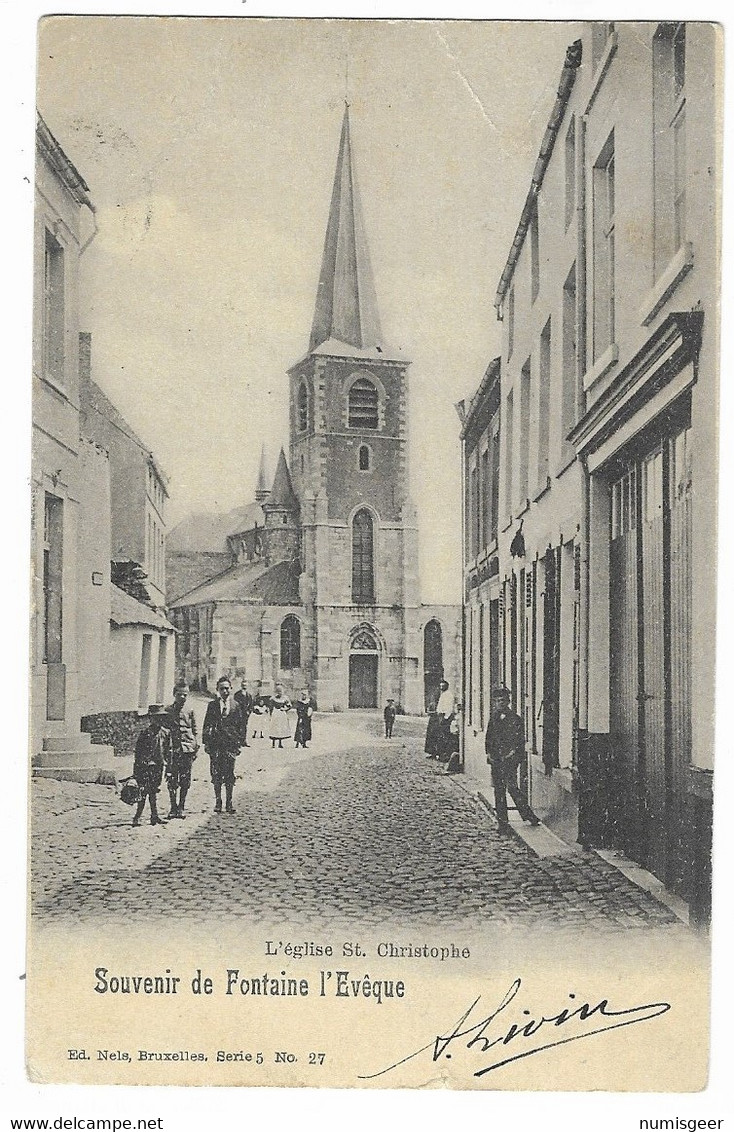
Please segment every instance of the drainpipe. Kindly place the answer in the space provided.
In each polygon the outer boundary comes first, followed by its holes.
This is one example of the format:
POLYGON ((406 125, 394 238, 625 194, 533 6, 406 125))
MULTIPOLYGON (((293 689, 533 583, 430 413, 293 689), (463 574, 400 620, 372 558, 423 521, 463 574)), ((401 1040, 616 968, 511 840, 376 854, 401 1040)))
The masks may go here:
POLYGON ((465 565, 466 545, 466 518, 465 461, 466 443, 463 434, 460 441, 461 461, 461 726, 459 734, 460 746, 459 755, 460 769, 463 774, 465 767, 465 752, 466 738, 465 733, 467 716, 466 707, 466 577, 465 565))
MULTIPOLYGON (((576 416, 579 420, 585 411, 585 395, 581 385, 582 377, 586 370, 587 346, 587 254, 586 163, 585 159, 587 119, 583 114, 579 119, 576 185, 577 189, 577 392, 576 416)), ((579 729, 588 731, 589 715, 590 586, 590 493, 589 476, 586 460, 582 458, 582 508, 581 527, 582 535, 581 618, 582 622, 580 640, 582 655, 580 659, 582 669, 579 690, 579 729)))
POLYGON ((86 203, 92 215, 93 228, 91 233, 86 240, 81 246, 78 255, 80 259, 86 250, 98 233, 98 227, 95 207, 91 201, 86 203))

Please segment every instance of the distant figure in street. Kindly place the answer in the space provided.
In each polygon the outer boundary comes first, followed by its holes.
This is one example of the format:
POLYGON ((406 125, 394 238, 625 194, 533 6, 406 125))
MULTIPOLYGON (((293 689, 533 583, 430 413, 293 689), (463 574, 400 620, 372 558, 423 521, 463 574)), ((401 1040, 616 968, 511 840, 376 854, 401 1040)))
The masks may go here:
POLYGON ((524 730, 521 718, 510 710, 510 693, 505 687, 498 687, 493 692, 493 709, 486 732, 485 746, 487 762, 491 765, 496 814, 501 832, 509 830, 507 799, 505 794, 509 793, 523 820, 535 826, 539 824, 539 820, 529 805, 518 784, 518 770, 524 759, 524 730))
POLYGON ((167 769, 166 775, 170 801, 169 818, 185 819, 185 800, 191 784, 192 765, 199 747, 197 736, 197 727, 193 711, 185 707, 189 690, 186 681, 180 681, 174 686, 174 702, 165 709, 172 742, 172 757, 167 769))
POLYGON ((234 695, 234 699, 238 705, 243 721, 243 746, 249 747, 247 740, 249 721, 254 705, 254 701, 253 697, 247 689, 245 678, 241 679, 241 687, 234 695))
POLYGON ((269 702, 270 720, 270 726, 269 733, 273 749, 277 740, 279 749, 283 749, 283 739, 289 739, 291 735, 290 722, 288 718, 288 712, 293 707, 285 695, 282 683, 277 682, 275 686, 274 693, 269 702))
POLYGON ((397 712, 393 698, 388 700, 383 713, 385 729, 385 738, 392 738, 393 728, 397 712))
POLYGON ((258 688, 253 701, 252 715, 253 725, 252 738, 264 738, 265 723, 265 719, 268 709, 268 703, 266 698, 262 695, 261 684, 258 682, 258 688))
POLYGON ((312 718, 315 707, 308 688, 304 688, 300 693, 294 705, 297 716, 297 722, 295 732, 295 747, 301 747, 305 749, 312 738, 312 718))
POLYGON ((142 795, 131 825, 136 827, 140 825, 146 799, 150 802, 150 825, 166 824, 159 816, 156 797, 161 785, 164 772, 171 763, 172 753, 172 744, 171 733, 167 725, 167 718, 165 708, 162 704, 154 704, 149 706, 148 717, 149 723, 141 732, 137 740, 134 760, 133 775, 142 791, 142 795))
POLYGON ((226 813, 231 814, 235 813, 232 798, 235 779, 235 760, 242 744, 242 719, 238 706, 230 699, 231 685, 229 678, 222 676, 217 683, 217 695, 208 705, 203 726, 202 738, 205 749, 210 757, 210 773, 215 795, 214 813, 222 813, 222 784, 226 793, 226 813))

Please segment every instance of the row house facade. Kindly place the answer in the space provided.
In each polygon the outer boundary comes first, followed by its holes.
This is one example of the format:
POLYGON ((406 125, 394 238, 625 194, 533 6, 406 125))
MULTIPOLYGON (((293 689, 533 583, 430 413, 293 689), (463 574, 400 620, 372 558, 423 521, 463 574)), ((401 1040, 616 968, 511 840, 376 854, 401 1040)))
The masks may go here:
POLYGON ((90 727, 90 719, 116 720, 132 715, 137 728, 139 708, 148 706, 151 693, 172 684, 174 672, 173 627, 162 614, 118 589, 111 581, 115 486, 111 448, 87 423, 84 389, 89 337, 79 333, 80 259, 96 231, 94 208, 86 183, 39 114, 36 131, 36 201, 34 243, 34 305, 31 505, 31 756, 35 774, 94 778, 112 755, 119 726, 90 727), (152 653, 155 641, 157 666, 142 687, 146 648, 152 653))
POLYGON ((82 437, 79 424, 79 382, 78 347, 80 258, 95 231, 94 210, 88 187, 40 115, 36 127, 34 270, 35 277, 32 376, 31 565, 31 736, 33 759, 52 763, 80 757, 90 741, 79 730, 94 667, 102 663, 105 606, 109 599, 109 554, 93 523, 89 540, 82 537, 95 506, 109 506, 109 482, 106 455, 82 437))
POLYGON ((135 432, 93 377, 92 352, 92 335, 83 331, 80 335, 80 390, 81 422, 83 432, 106 450, 110 458, 112 527, 111 560, 118 563, 137 563, 145 573, 145 585, 153 606, 163 608, 166 603, 166 506, 169 494, 168 481, 155 456, 135 432))
POLYGON ((505 683, 526 726, 529 789, 534 807, 560 835, 586 845, 620 849, 689 903, 693 918, 706 919, 709 899, 714 687, 719 215, 717 189, 720 154, 715 111, 720 49, 715 28, 700 23, 593 24, 567 49, 556 98, 495 299, 504 344, 490 406, 475 396, 464 418, 467 625, 466 638, 467 763, 479 762, 491 683, 505 683), (474 441, 491 409, 489 435, 499 455, 498 476, 474 441), (490 505, 497 511, 489 523, 482 515, 490 505))

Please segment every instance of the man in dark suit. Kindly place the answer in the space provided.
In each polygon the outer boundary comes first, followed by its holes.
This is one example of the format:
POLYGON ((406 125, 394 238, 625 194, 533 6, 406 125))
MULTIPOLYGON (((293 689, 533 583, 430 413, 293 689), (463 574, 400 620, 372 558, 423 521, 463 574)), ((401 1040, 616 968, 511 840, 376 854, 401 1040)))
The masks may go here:
POLYGON ((211 778, 215 795, 214 813, 222 813, 222 784, 226 793, 226 813, 234 814, 232 799, 235 776, 235 760, 243 743, 243 723, 239 707, 231 698, 231 680, 223 676, 217 681, 217 696, 208 704, 202 731, 203 745, 210 757, 211 778))
POLYGON ((252 712, 254 704, 254 698, 247 689, 245 678, 241 679, 241 688, 234 694, 234 698, 239 708, 243 722, 243 746, 249 747, 247 740, 247 732, 250 716, 252 712))
POLYGON ((488 724, 485 741, 487 762, 491 765, 496 814, 501 832, 509 830, 507 799, 508 791, 523 820, 538 826, 539 821, 518 785, 518 770, 525 756, 523 723, 520 716, 510 710, 510 692, 501 686, 493 691, 494 707, 488 724))

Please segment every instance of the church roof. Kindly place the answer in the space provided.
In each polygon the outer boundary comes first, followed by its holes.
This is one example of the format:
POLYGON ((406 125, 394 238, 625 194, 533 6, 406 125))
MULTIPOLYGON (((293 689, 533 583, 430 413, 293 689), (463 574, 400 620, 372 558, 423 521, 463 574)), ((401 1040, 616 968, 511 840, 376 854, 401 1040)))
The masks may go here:
POLYGON ((299 567, 292 562, 283 561, 269 566, 263 563, 253 565, 245 563, 233 567, 223 574, 199 586, 176 601, 172 608, 180 608, 215 602, 231 602, 291 606, 300 604, 299 585, 299 567))
POLYGON ((361 348, 373 348, 382 341, 373 277, 364 230, 358 191, 354 175, 350 134, 349 110, 346 106, 343 121, 310 342, 310 351, 331 339, 361 348))
POLYGON ((225 552, 227 548, 227 536, 253 529, 256 524, 260 527, 264 527, 264 515, 260 502, 253 502, 224 513, 208 512, 194 513, 183 520, 167 535, 167 551, 175 553, 211 552, 225 552))
POLYGON ((265 502, 265 509, 276 508, 287 510, 298 510, 299 504, 293 488, 284 450, 281 448, 272 489, 268 498, 265 502))
MULTIPOLYGON (((397 362, 405 365, 409 364, 398 349, 392 348, 388 350, 378 345, 372 346, 359 347, 331 338, 310 351, 306 357, 316 356, 339 357, 368 360, 397 362)), ((296 369, 300 362, 291 368, 296 369)))

